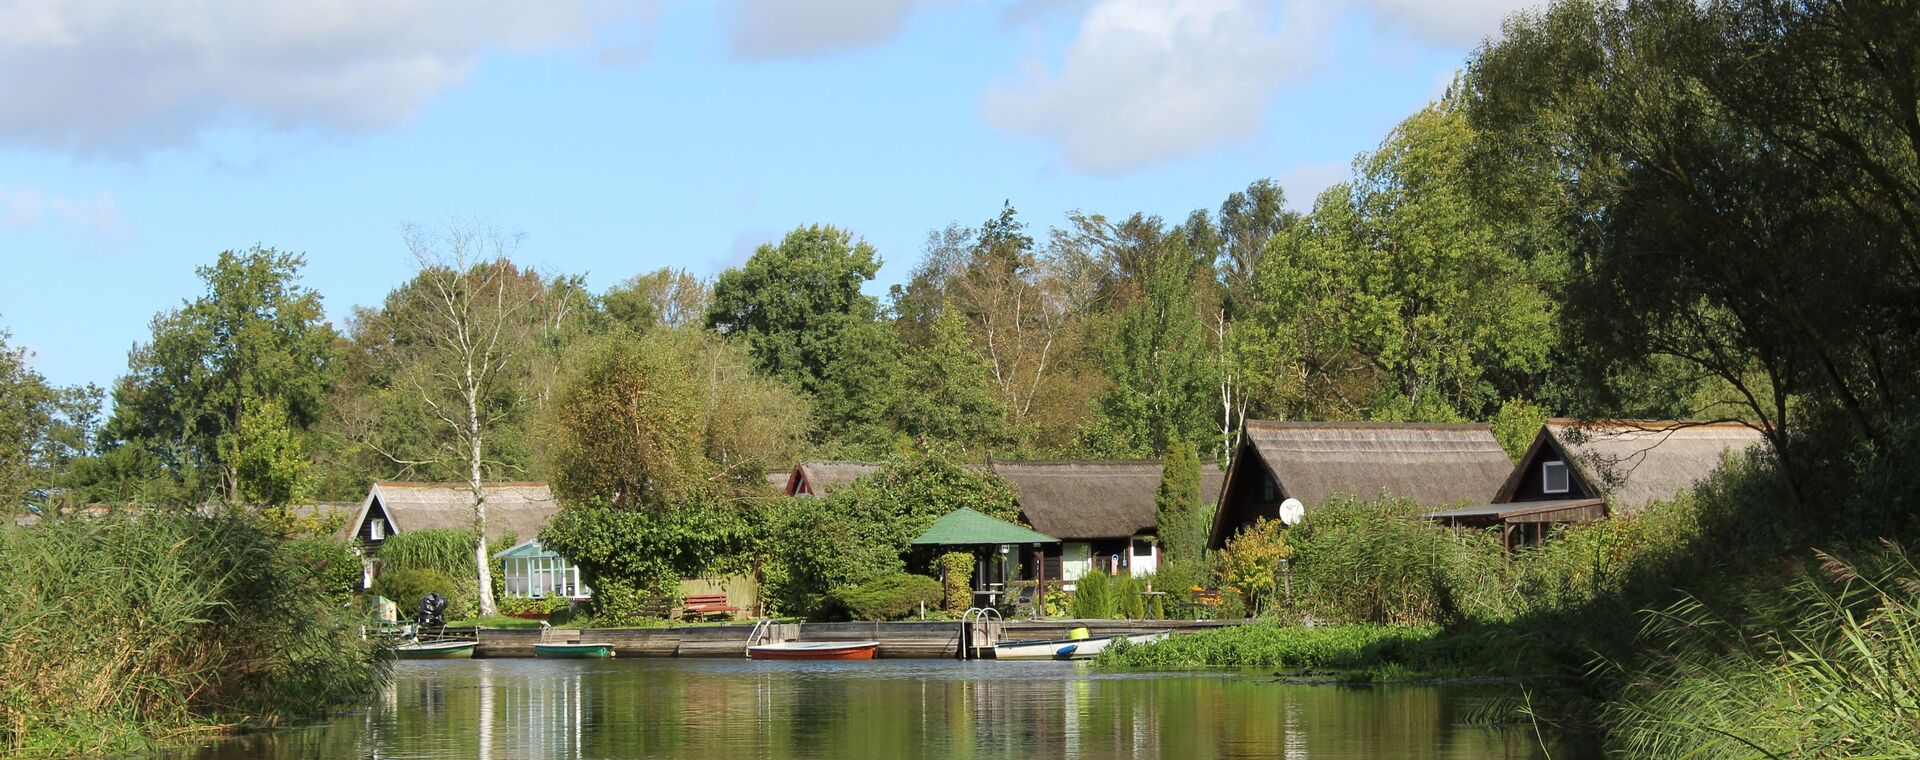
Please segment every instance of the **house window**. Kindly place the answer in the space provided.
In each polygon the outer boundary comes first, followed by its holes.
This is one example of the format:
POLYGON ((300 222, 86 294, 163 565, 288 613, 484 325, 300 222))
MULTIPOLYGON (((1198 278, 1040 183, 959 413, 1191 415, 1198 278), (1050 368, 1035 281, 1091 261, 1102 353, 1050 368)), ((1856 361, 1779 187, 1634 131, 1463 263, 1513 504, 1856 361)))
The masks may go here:
POLYGON ((1153 556, 1153 545, 1152 540, 1143 538, 1137 538, 1132 540, 1132 552, 1135 557, 1149 557, 1153 556))
POLYGON ((1550 494, 1563 494, 1570 492, 1570 484, 1568 470, 1566 464, 1561 461, 1549 461, 1543 463, 1542 468, 1543 483, 1542 492, 1550 494))
POLYGON ((377 518, 370 520, 369 533, 369 538, 376 541, 383 540, 386 536, 386 524, 384 519, 377 518))
POLYGON ((1262 501, 1267 502, 1272 502, 1278 500, 1278 493, 1277 484, 1270 476, 1263 482, 1262 501))

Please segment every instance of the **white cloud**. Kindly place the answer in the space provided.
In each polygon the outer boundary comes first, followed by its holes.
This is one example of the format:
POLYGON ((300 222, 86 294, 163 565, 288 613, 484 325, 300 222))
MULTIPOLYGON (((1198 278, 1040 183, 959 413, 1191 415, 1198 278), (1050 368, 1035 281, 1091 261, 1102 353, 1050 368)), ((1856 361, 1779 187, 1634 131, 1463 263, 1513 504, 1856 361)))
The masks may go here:
POLYGON ((1355 6, 1372 13, 1380 25, 1427 43, 1451 47, 1470 47, 1499 32, 1501 23, 1506 16, 1517 10, 1545 5, 1542 0, 1351 0, 1355 6))
POLYGON ((120 224, 122 218, 116 202, 108 193, 102 192, 90 197, 73 197, 48 193, 30 186, 0 184, 0 229, 21 231, 35 228, 45 224, 55 224, 97 234, 112 230, 120 224))
POLYGON ((1252 141, 1262 132, 1272 99, 1282 86, 1303 74, 1317 57, 1313 38, 1325 20, 1305 4, 1285 7, 1279 20, 1270 4, 1256 0, 1101 0, 1086 15, 1057 72, 1038 69, 1022 82, 998 84, 987 92, 983 105, 987 119, 999 128, 1059 143, 1070 166, 1107 174, 1202 153, 1224 145, 1252 141))
POLYGON ((732 47, 735 54, 749 58, 803 57, 874 46, 891 39, 901 31, 909 15, 918 8, 934 4, 942 0, 729 0, 732 29, 732 47))
POLYGON ((593 0, 523 3, 489 0, 313 0, 286 3, 245 0, 0 0, 0 113, 0 141, 85 154, 134 154, 157 147, 190 144, 205 127, 231 122, 289 129, 315 128, 351 132, 389 128, 410 121, 433 96, 461 82, 482 56, 499 51, 534 51, 594 43, 596 23, 634 17, 648 2, 622 3, 593 0))

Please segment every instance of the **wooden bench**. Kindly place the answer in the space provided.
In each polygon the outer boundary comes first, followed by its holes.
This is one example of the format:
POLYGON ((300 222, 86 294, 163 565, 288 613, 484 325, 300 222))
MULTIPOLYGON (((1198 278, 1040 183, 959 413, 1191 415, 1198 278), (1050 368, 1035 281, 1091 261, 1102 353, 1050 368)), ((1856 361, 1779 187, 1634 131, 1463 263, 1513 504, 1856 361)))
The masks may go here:
POLYGON ((697 594, 686 596, 683 602, 684 617, 701 619, 717 616, 731 616, 738 611, 738 607, 730 606, 725 594, 697 594))

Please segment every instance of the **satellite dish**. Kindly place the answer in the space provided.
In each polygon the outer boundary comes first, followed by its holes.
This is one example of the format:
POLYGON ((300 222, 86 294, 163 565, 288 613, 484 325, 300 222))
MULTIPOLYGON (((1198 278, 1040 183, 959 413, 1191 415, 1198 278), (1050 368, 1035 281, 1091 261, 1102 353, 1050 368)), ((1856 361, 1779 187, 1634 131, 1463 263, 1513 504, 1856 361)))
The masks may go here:
POLYGON ((1288 498, 1279 506, 1279 518, 1285 525, 1290 526, 1296 525, 1303 519, 1305 510, 1303 503, 1296 498, 1288 498))

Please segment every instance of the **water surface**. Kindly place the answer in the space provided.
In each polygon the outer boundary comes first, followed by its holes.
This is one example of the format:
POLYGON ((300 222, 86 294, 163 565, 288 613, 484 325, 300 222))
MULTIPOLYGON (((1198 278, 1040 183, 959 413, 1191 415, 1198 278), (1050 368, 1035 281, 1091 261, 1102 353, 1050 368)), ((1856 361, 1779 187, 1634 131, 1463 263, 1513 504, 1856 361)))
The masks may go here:
MULTIPOLYGON (((1393 686, 1367 687, 1289 685, 1247 675, 1095 671, 1083 663, 898 660, 841 663, 769 662, 723 659, 539 660, 402 661, 390 686, 364 710, 312 726, 214 742, 182 754, 192 760, 346 758, 425 760, 517 758, 986 758, 1276 758, 1334 760, 1365 758, 1547 758, 1531 728, 1494 729, 1474 722, 1490 695, 1486 687, 1393 686)), ((1580 747, 1549 741, 1552 759, 1596 757, 1580 747)))

